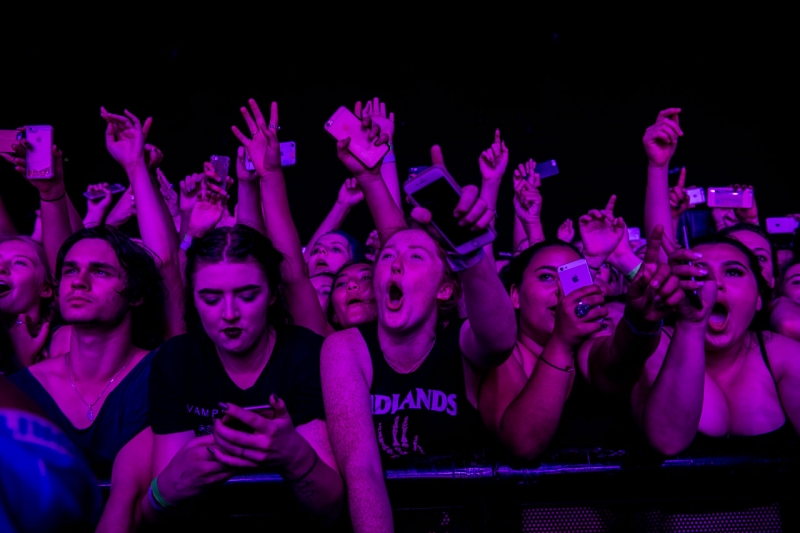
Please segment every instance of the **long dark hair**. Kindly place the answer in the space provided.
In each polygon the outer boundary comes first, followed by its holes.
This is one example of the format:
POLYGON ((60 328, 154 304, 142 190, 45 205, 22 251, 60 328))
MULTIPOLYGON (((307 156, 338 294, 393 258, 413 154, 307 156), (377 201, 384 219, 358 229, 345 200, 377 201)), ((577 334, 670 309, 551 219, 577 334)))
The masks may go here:
POLYGON ((202 264, 218 264, 226 261, 241 263, 253 261, 262 269, 267 280, 270 295, 275 295, 275 301, 268 308, 268 324, 278 329, 292 323, 292 318, 287 308, 281 288, 282 282, 280 267, 284 259, 281 253, 276 250, 269 239, 249 226, 238 224, 233 226, 214 229, 202 238, 194 241, 187 252, 187 261, 185 269, 186 284, 185 295, 185 319, 188 329, 203 330, 194 300, 194 275, 202 264))
POLYGON ((513 284, 519 286, 522 282, 525 271, 532 260, 539 252, 550 247, 559 246, 570 249, 576 253, 580 258, 585 258, 578 248, 567 242, 559 240, 545 240, 537 243, 521 252, 520 254, 512 258, 510 262, 501 269, 500 276, 506 290, 509 294, 513 284))
MULTIPOLYGON (((749 223, 738 223, 738 224, 724 228, 719 233, 720 235, 726 237, 730 237, 736 240, 733 234, 738 232, 747 231, 758 235, 765 239, 769 244, 772 263, 772 271, 773 277, 776 281, 779 275, 778 258, 778 253, 777 248, 772 241, 771 235, 762 228, 760 226, 749 223)), ((759 272, 762 270, 759 266, 759 272)))
POLYGON ((755 331, 762 331, 768 328, 769 321, 769 308, 771 290, 766 280, 763 275, 760 263, 757 256, 741 242, 719 233, 700 237, 691 242, 691 247, 694 248, 701 245, 710 245, 725 244, 736 248, 743 253, 748 260, 751 269, 757 283, 757 290, 762 302, 761 310, 757 310, 751 323, 749 329, 755 331))
POLYGON ((138 347, 151 350, 160 345, 164 339, 164 304, 166 296, 166 289, 154 258, 155 254, 137 243, 112 226, 98 226, 80 230, 67 238, 58 253, 55 272, 55 286, 57 292, 61 279, 61 272, 66 255, 75 244, 84 239, 99 239, 108 242, 112 247, 125 274, 125 287, 122 294, 129 302, 142 302, 138 305, 131 307, 132 323, 132 343, 138 347))

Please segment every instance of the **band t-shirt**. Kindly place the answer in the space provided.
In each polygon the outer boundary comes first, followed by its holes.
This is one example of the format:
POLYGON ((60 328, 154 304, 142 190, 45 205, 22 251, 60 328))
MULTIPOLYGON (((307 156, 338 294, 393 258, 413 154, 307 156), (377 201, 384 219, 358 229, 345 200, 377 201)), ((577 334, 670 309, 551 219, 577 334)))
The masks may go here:
POLYGON ((323 338, 309 330, 299 326, 288 326, 278 330, 274 348, 266 366, 252 387, 242 390, 231 379, 222 365, 213 342, 203 331, 192 332, 172 338, 162 346, 152 365, 149 390, 151 425, 155 434, 170 434, 192 430, 197 434, 206 433, 220 412, 218 403, 223 402, 243 407, 269 404, 270 395, 274 394, 285 402, 293 424, 297 427, 316 419, 325 420, 320 377, 320 354, 323 338))
POLYGON ((389 366, 380 348, 377 332, 377 322, 359 327, 369 350, 373 369, 373 378, 370 390, 372 412, 383 468, 406 468, 410 463, 437 456, 457 456, 469 459, 487 444, 487 436, 477 410, 467 399, 462 353, 459 344, 461 327, 464 321, 454 321, 438 335, 432 350, 417 370, 406 374, 398 373, 389 366))

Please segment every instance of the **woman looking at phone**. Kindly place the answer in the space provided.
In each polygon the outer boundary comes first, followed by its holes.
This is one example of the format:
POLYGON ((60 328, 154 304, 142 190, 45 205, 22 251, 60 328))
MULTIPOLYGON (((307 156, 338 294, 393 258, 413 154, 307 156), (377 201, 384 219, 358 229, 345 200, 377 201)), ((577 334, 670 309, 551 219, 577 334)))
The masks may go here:
POLYGON ((720 445, 747 450, 775 450, 795 435, 800 423, 800 343, 778 334, 751 330, 754 320, 765 304, 769 290, 761 275, 762 265, 756 256, 739 241, 719 236, 709 236, 698 240, 690 251, 667 244, 672 272, 679 277, 682 291, 698 291, 700 306, 692 305, 687 297, 671 304, 677 314, 677 321, 666 352, 659 351, 647 361, 633 394, 633 411, 651 445, 662 454, 673 455, 692 447, 707 445, 718 450, 720 445), (723 441, 717 437, 729 437, 723 441))
MULTIPOLYGON (((348 138, 338 143, 339 157, 357 178, 374 217, 383 246, 375 266, 373 282, 378 322, 337 332, 326 338, 321 363, 326 413, 330 422, 331 443, 347 485, 350 510, 355 531, 387 531, 392 529, 391 510, 383 478, 383 468, 415 457, 448 454, 469 449, 479 441, 483 430, 477 410, 477 394, 481 373, 507 358, 515 337, 514 312, 490 261, 484 256, 473 266, 454 274, 441 247, 425 230, 407 228, 392 232, 405 224, 377 169, 368 169, 348 152, 348 138), (469 319, 441 327, 441 312, 454 304, 462 287, 469 319)), ((479 199, 477 187, 465 187, 454 216, 468 224, 488 222, 485 203, 479 199)), ((384 140, 368 119, 364 121, 376 143, 384 140)), ((430 214, 417 209, 415 216, 429 222, 430 214)), ((436 162, 441 163, 441 154, 435 146, 436 162)))
POLYGON ((280 265, 282 258, 266 237, 246 225, 215 229, 192 244, 187 253, 186 278, 186 318, 190 332, 166 342, 153 362, 150 385, 150 406, 153 431, 155 435, 153 479, 149 495, 141 503, 148 521, 157 521, 201 493, 239 473, 267 468, 279 471, 300 500, 311 512, 329 516, 335 514, 342 495, 342 482, 329 446, 319 379, 319 351, 323 338, 304 328, 292 325, 278 288, 281 284, 280 265), (271 404, 272 420, 242 408, 271 404))

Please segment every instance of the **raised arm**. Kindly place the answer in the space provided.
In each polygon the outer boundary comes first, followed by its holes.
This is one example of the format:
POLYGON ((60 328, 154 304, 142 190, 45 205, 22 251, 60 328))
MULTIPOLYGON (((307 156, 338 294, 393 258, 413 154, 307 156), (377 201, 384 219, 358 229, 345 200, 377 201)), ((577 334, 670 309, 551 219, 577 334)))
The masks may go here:
POLYGON ((514 189, 515 193, 513 201, 515 212, 514 243, 514 252, 519 252, 545 239, 541 220, 542 198, 539 189, 541 182, 540 176, 534 172, 536 164, 533 160, 529 160, 526 164, 521 164, 514 171, 514 189))
MULTIPOLYGON (((397 230, 406 227, 405 221, 402 210, 394 200, 378 168, 368 168, 351 154, 348 149, 350 138, 349 137, 337 142, 337 151, 339 158, 357 180, 371 213, 379 235, 380 242, 387 242, 388 238, 397 230)), ((376 146, 384 144, 388 141, 388 136, 382 133, 379 125, 366 115, 362 120, 362 127, 369 130, 369 137, 376 146)), ((435 149, 438 154, 438 160, 441 161, 441 152, 436 145, 431 151, 436 165, 436 157, 433 153, 435 149)))
POLYGON ((677 146, 678 138, 684 135, 679 125, 679 114, 681 110, 677 108, 670 108, 660 112, 656 121, 652 126, 648 127, 643 138, 643 142, 648 158, 647 183, 645 201, 645 232, 649 235, 657 225, 661 225, 664 229, 667 236, 671 241, 676 242, 669 199, 669 185, 668 174, 669 164, 677 146))
POLYGON ((355 178, 348 178, 344 183, 340 189, 337 199, 332 209, 312 236, 307 245, 304 252, 304 257, 307 263, 313 247, 319 238, 327 234, 340 228, 345 219, 355 205, 363 201, 364 197, 355 178))
POLYGON ((248 171, 246 168, 245 150, 242 145, 237 149, 236 168, 238 183, 238 207, 236 215, 237 223, 247 225, 266 235, 266 228, 261 203, 261 192, 260 179, 258 173, 254 171, 248 171))
POLYGON ((124 116, 111 114, 101 107, 101 116, 107 121, 106 144, 108 151, 125 170, 135 193, 139 227, 144 245, 156 255, 159 269, 167 289, 167 298, 165 304, 165 339, 185 332, 183 318, 183 291, 178 250, 178 238, 169 210, 148 171, 144 153, 144 142, 152 120, 148 118, 143 125, 136 116, 126 110, 124 116))
POLYGON ((682 264, 689 260, 698 260, 692 251, 683 249, 675 250, 668 245, 671 269, 680 279, 679 285, 681 290, 698 290, 703 309, 696 309, 687 298, 682 298, 675 307, 677 314, 675 329, 663 361, 653 358, 648 361, 632 396, 633 411, 651 445, 660 452, 669 455, 677 454, 689 446, 697 433, 703 408, 706 377, 705 368, 705 336, 709 317, 717 296, 717 284, 712 278, 701 281, 690 281, 691 276, 703 279, 704 274, 699 267, 682 264))
POLYGON ((397 205, 402 208, 402 196, 395 155, 394 152, 393 138, 395 127, 395 117, 393 112, 387 113, 385 104, 376 97, 366 103, 361 112, 361 102, 357 102, 355 108, 355 113, 357 117, 361 118, 368 117, 380 127, 381 132, 387 135, 387 139, 390 149, 380 164, 380 173, 392 197, 397 205))
POLYGON ((102 183, 89 185, 87 192, 91 194, 99 194, 102 196, 87 199, 87 213, 83 220, 84 227, 92 227, 104 224, 111 208, 111 204, 113 199, 109 187, 108 183, 102 183))
POLYGON ((365 373, 365 368, 370 364, 367 346, 357 329, 349 329, 329 335, 323 346, 321 356, 321 372, 323 396, 330 439, 334 454, 346 483, 348 502, 354 530, 358 532, 393 532, 392 512, 384 480, 370 404, 369 378, 365 373))
MULTIPOLYGON (((495 221, 497 217, 497 200, 502 179, 508 164, 509 153, 500 135, 500 130, 496 128, 493 142, 490 148, 481 153, 479 157, 479 167, 482 179, 480 192, 480 196, 487 205, 487 210, 495 215, 490 222, 490 227, 495 227, 495 221)), ((484 251, 494 265, 494 245, 490 243, 484 247, 484 251)))
POLYGON ((252 161, 260 178, 261 202, 265 218, 267 236, 276 248, 284 257, 281 267, 286 297, 290 312, 296 323, 323 335, 330 333, 333 328, 329 325, 321 307, 315 290, 308 277, 308 269, 302 253, 300 240, 291 215, 285 183, 280 162, 280 149, 277 135, 278 125, 278 106, 274 101, 271 105, 269 125, 265 120, 255 100, 249 99, 249 105, 253 115, 243 106, 240 110, 253 138, 248 138, 235 126, 231 129, 244 146, 252 161))
MULTIPOLYGON (((55 145, 52 145, 52 154, 54 165, 54 177, 47 179, 30 179, 29 182, 38 190, 41 202, 40 208, 42 223, 42 241, 51 272, 54 272, 57 254, 61 246, 73 232, 71 224, 69 206, 65 188, 61 153, 55 145)), ((30 148, 28 142, 24 140, 11 146, 15 151, 14 155, 0 154, 5 159, 15 165, 15 170, 24 176, 26 175, 26 150, 30 148)))

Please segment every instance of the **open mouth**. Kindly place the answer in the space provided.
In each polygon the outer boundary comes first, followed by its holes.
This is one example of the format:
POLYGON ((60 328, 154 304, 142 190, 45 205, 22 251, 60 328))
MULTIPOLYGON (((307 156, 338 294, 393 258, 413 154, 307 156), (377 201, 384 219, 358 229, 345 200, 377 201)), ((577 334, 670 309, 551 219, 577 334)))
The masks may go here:
POLYGON ((719 332, 723 331, 727 325, 729 316, 729 310, 725 304, 717 302, 712 309, 709 319, 709 327, 712 331, 719 332))
POLYGON ((11 289, 11 287, 8 283, 4 281, 0 281, 0 297, 1 297, 9 293, 11 289))
POLYGON ((329 269, 329 266, 327 262, 323 260, 320 260, 316 262, 316 269, 318 270, 329 269))
POLYGON ((388 295, 387 306, 390 310, 394 311, 398 310, 402 307, 403 301, 403 292, 399 285, 394 282, 390 282, 388 289, 388 295))
POLYGON ((241 328, 235 327, 230 327, 222 330, 222 332, 226 337, 231 338, 237 338, 241 336, 243 331, 241 328))

